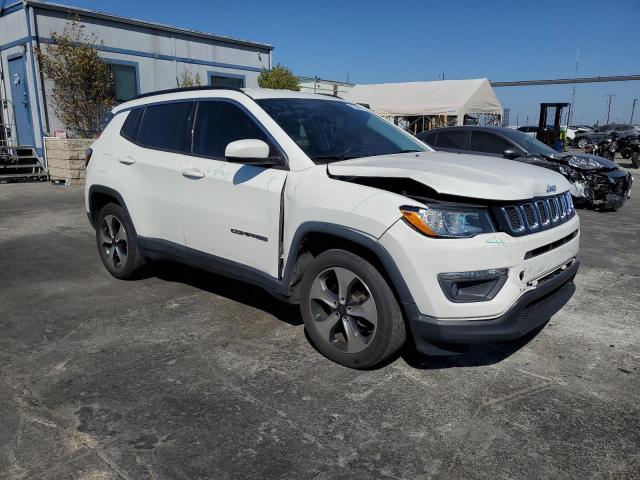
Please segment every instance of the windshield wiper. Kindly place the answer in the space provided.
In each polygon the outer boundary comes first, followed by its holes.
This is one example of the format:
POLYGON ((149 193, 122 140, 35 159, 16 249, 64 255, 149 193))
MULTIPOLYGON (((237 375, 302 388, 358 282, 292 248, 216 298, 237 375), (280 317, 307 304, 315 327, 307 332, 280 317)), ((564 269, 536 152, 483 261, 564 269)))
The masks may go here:
POLYGON ((409 149, 404 149, 406 150, 402 150, 395 152, 391 153, 391 155, 405 153, 416 153, 423 152, 423 150, 409 149))

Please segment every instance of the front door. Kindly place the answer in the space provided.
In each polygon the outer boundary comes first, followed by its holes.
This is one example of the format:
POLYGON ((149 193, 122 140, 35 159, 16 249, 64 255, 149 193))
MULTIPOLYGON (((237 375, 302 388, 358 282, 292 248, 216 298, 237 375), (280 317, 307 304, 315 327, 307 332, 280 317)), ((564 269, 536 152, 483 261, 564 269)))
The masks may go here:
POLYGON ((184 233, 187 247, 259 270, 273 277, 278 277, 281 195, 287 175, 285 170, 232 163, 225 160, 224 153, 226 146, 231 142, 243 139, 259 139, 272 144, 253 118, 238 104, 222 100, 200 101, 196 111, 193 135, 192 157, 181 157, 181 183, 180 192, 184 233))
POLYGON ((25 63, 25 56, 19 56, 9 60, 9 76, 16 128, 18 145, 24 146, 28 145, 33 146, 35 145, 32 119, 27 81, 25 63))

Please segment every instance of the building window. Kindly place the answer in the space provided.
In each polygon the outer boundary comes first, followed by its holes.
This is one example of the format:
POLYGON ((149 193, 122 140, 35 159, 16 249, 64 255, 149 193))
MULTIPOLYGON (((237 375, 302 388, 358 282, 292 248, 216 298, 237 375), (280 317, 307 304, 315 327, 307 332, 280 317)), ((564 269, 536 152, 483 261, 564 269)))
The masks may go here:
POLYGON ((138 95, 138 87, 136 67, 133 65, 128 65, 116 63, 107 63, 113 75, 116 101, 121 102, 127 101, 138 95))
POLYGON ((222 74, 210 74, 210 85, 216 87, 245 88, 245 80, 244 76, 226 76, 222 74))

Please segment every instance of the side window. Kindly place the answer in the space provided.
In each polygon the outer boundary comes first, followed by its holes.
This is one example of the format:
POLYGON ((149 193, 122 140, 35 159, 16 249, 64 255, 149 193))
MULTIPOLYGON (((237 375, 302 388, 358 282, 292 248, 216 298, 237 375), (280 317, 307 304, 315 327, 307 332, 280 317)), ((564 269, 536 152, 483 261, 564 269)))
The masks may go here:
POLYGON ((467 134, 467 130, 453 130, 449 131, 443 130, 438 133, 437 140, 437 146, 443 148, 450 148, 464 150, 468 150, 467 134))
POLYGON ((216 74, 210 74, 210 85, 216 87, 221 87, 244 88, 245 86, 245 81, 244 77, 235 77, 227 76, 216 74))
POLYGON ((418 135, 418 138, 425 143, 432 147, 436 145, 436 140, 437 132, 432 132, 430 133, 422 133, 418 135))
POLYGON ((129 100, 139 94, 138 89, 137 74, 135 66, 106 62, 113 76, 115 96, 117 102, 124 102, 129 100))
POLYGON ((144 108, 137 108, 129 111, 121 129, 120 134, 124 137, 133 142, 137 141, 138 130, 140 125, 140 121, 144 112, 144 108))
POLYGON ((502 154, 505 150, 515 148, 508 141, 493 133, 482 131, 473 131, 471 138, 471 150, 479 152, 502 154))
POLYGON ((178 102, 147 106, 144 112, 137 139, 138 143, 146 147, 163 150, 182 152, 189 152, 189 136, 190 114, 192 107, 192 102, 178 102))
MULTIPOLYGON (((224 159, 226 146, 233 141, 245 139, 260 139, 271 145, 268 138, 251 117, 238 106, 232 103, 223 101, 203 101, 198 104, 194 129, 193 148, 193 153, 215 158, 224 159)), ((275 153, 272 145, 270 155, 275 153)))

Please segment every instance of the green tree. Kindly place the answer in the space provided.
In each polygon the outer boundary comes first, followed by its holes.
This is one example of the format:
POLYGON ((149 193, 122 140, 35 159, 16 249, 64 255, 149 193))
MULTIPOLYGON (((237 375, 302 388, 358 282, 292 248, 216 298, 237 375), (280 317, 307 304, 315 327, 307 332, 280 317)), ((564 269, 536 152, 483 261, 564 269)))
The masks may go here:
POLYGON ((201 86, 202 84, 201 79, 199 73, 192 75, 190 71, 183 70, 177 79, 177 83, 179 88, 190 87, 201 86))
POLYGON ((55 114, 72 134, 81 138, 91 138, 97 136, 103 128, 106 117, 115 102, 115 96, 113 76, 109 66, 99 57, 99 51, 102 44, 97 38, 95 34, 87 35, 77 18, 65 24, 62 34, 55 32, 51 34, 52 42, 45 47, 36 49, 37 58, 41 69, 45 76, 53 82, 52 103, 55 114))
POLYGON ((300 90, 299 82, 299 78, 293 74, 293 72, 285 66, 278 64, 270 70, 263 70, 258 77, 258 84, 261 88, 280 89, 284 89, 298 91, 300 90))

